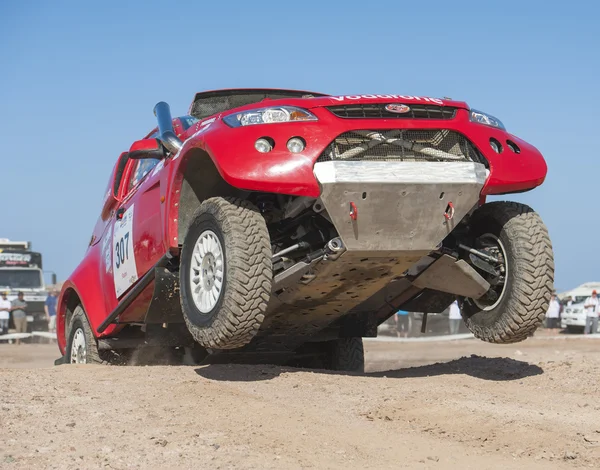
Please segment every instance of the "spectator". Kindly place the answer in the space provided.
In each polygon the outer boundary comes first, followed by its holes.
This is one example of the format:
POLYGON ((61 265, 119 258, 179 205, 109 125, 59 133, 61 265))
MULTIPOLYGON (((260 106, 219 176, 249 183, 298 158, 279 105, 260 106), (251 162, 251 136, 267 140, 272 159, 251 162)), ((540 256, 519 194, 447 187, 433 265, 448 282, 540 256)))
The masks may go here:
POLYGON ((6 292, 2 292, 0 300, 0 334, 4 334, 8 333, 11 307, 11 302, 7 298, 6 292))
POLYGON ((46 314, 46 318, 48 322, 48 331, 54 333, 56 329, 56 310, 58 297, 58 293, 55 289, 49 293, 45 302, 44 309, 46 314))
POLYGON ((591 297, 588 297, 585 302, 584 307, 586 314, 586 323, 585 327, 584 334, 596 333, 598 328, 598 304, 597 291, 593 290, 591 297))
POLYGON ((453 335, 458 334, 462 318, 459 305, 457 299, 450 305, 449 314, 449 318, 450 334, 453 335))
MULTIPOLYGON (((27 333, 27 316, 26 314, 27 304, 24 300, 24 296, 23 292, 18 292, 18 298, 12 301, 11 311, 12 311, 14 325, 17 333, 27 333)), ((20 344, 20 339, 16 339, 16 344, 20 344)))
POLYGON ((546 316, 546 326, 551 332, 555 332, 559 327, 558 323, 559 321, 560 311, 561 307, 555 293, 552 294, 546 316))
POLYGON ((395 318, 396 330, 397 337, 408 337, 409 323, 409 314, 407 311, 399 310, 394 317, 395 318))

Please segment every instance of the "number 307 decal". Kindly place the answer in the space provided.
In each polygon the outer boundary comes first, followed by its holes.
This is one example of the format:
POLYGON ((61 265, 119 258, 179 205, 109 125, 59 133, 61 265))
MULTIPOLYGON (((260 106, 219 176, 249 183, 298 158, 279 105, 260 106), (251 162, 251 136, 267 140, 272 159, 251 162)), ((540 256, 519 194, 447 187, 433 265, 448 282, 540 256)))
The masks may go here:
POLYGON ((133 205, 125 211, 121 220, 116 220, 113 232, 113 274, 116 296, 118 298, 133 284, 138 280, 137 270, 134 252, 133 237, 133 221, 134 207, 133 205))
POLYGON ((128 231, 120 240, 115 243, 115 262, 117 270, 124 262, 129 259, 129 248, 128 244, 130 236, 130 234, 128 231))

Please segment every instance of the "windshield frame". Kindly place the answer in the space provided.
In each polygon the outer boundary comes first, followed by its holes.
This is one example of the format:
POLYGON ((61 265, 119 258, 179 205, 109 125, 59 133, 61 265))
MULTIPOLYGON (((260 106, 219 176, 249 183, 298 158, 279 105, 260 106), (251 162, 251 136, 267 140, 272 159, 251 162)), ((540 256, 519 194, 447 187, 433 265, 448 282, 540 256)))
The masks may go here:
POLYGON ((259 103, 266 100, 285 99, 297 99, 311 97, 326 97, 326 94, 298 90, 250 88, 248 89, 229 89, 200 92, 196 94, 192 103, 189 108, 188 115, 200 120, 244 106, 259 103), (205 110, 208 107, 210 111, 205 110))

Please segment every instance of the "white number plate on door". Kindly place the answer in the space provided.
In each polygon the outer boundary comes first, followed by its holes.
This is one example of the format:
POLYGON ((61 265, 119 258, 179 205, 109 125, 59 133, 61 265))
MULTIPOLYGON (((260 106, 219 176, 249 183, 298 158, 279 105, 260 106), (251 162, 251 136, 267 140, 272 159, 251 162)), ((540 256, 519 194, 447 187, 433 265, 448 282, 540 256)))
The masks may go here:
POLYGON ((117 299, 133 284, 138 280, 137 270, 133 247, 133 219, 134 207, 133 205, 125 211, 121 220, 116 220, 113 233, 113 248, 112 252, 113 260, 113 274, 117 299))

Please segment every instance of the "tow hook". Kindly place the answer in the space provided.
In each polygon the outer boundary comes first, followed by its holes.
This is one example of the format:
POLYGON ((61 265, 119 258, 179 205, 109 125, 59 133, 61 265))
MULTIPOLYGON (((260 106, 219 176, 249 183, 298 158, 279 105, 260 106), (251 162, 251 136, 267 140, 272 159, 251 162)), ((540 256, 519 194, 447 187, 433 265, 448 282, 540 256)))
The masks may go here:
POLYGON ((449 202, 447 206, 445 213, 444 211, 444 216, 448 221, 453 219, 455 213, 455 209, 453 203, 451 202, 449 202))
POLYGON ((358 210, 354 202, 350 202, 350 213, 349 213, 351 220, 356 221, 358 216, 358 210))

